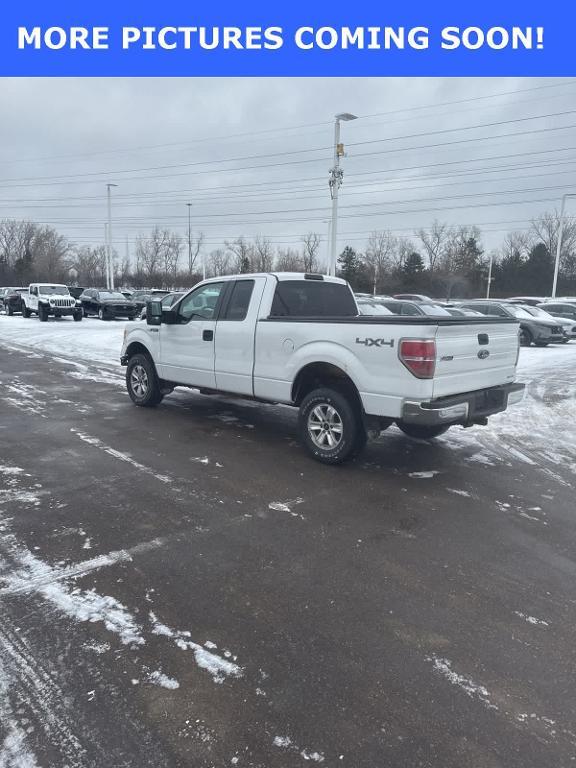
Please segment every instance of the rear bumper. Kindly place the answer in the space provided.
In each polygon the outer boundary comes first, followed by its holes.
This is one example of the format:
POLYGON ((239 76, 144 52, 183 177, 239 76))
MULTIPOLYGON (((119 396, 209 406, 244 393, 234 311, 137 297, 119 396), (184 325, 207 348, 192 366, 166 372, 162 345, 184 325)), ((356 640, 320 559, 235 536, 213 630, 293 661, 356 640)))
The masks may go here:
POLYGON ((428 402, 406 402, 403 407, 402 420, 411 423, 425 425, 457 424, 468 425, 484 422, 488 416, 504 411, 508 406, 521 401, 524 396, 525 385, 521 383, 511 383, 459 395, 435 399, 428 402))

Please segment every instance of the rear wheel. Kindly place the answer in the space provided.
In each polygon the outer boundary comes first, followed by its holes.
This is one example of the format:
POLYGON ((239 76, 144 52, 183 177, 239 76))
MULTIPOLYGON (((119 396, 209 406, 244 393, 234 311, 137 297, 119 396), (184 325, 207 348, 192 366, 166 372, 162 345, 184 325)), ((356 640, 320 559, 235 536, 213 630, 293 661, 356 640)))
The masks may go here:
POLYGON ((520 329, 519 340, 520 346, 528 347, 532 344, 533 340, 532 334, 528 330, 524 329, 520 329))
POLYGON ((397 422, 397 425, 401 430, 405 434, 411 437, 421 439, 432 439, 445 433, 450 427, 450 425, 437 425, 433 426, 407 423, 405 422, 397 422))
POLYGON ((26 307, 24 307, 23 312, 23 317, 28 318, 32 317, 31 316, 31 311, 26 307))
POLYGON ((163 398, 158 377, 153 362, 149 356, 142 354, 137 354, 130 358, 127 368, 126 375, 126 382, 129 395, 133 402, 140 407, 153 407, 159 404, 163 398))
POLYGON ((308 452, 317 460, 326 464, 339 464, 357 455, 363 448, 366 442, 366 435, 359 407, 351 396, 335 389, 321 387, 306 395, 300 406, 299 417, 299 430, 301 439, 308 452))

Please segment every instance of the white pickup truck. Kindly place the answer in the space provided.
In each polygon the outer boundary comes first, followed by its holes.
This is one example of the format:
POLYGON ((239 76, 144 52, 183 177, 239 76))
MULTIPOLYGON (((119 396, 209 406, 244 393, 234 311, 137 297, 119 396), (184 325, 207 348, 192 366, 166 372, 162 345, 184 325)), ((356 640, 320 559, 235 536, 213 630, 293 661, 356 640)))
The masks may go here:
POLYGON ((524 386, 514 382, 519 350, 518 321, 490 317, 360 316, 349 284, 339 278, 291 273, 273 273, 218 277, 201 282, 168 309, 158 301, 148 302, 146 322, 125 330, 120 362, 127 367, 126 380, 129 396, 138 406, 155 406, 177 386, 194 387, 204 393, 227 393, 269 402, 288 404, 299 408, 299 430, 303 444, 316 459, 329 464, 337 464, 357 454, 365 445, 368 431, 384 429, 395 422, 407 435, 426 439, 440 435, 453 425, 486 424, 487 417, 522 399, 524 386))
POLYGON ((29 285, 28 291, 22 294, 23 306, 23 316, 28 318, 33 314, 37 314, 40 321, 46 322, 49 316, 59 317, 72 315, 75 321, 81 321, 83 316, 81 303, 71 296, 66 285, 47 283, 34 283, 29 285))

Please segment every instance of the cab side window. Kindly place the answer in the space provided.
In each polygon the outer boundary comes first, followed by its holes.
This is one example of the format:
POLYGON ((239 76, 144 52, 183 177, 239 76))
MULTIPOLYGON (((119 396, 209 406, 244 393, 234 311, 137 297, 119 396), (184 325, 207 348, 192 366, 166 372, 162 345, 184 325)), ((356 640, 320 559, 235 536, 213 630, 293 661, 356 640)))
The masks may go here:
POLYGON ((401 315, 406 316, 417 316, 421 314, 415 306, 411 304, 402 304, 401 311, 401 315))
POLYGON ((224 313, 220 320, 239 321, 243 321, 247 315, 254 286, 254 280, 240 280, 235 282, 231 295, 224 313))
POLYGON ((217 308, 224 283, 210 283, 197 289, 184 298, 180 303, 178 314, 182 322, 186 322, 196 319, 211 319, 215 318, 217 308))

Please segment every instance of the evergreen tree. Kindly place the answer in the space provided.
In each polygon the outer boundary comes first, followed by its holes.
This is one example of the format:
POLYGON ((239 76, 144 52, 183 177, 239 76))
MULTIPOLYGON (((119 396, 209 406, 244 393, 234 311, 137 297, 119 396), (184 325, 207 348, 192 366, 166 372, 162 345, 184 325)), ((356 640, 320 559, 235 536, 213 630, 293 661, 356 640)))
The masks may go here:
POLYGON ((340 276, 351 284, 352 288, 356 290, 362 273, 362 263, 356 251, 351 246, 346 246, 345 248, 338 258, 338 262, 340 266, 340 276))

